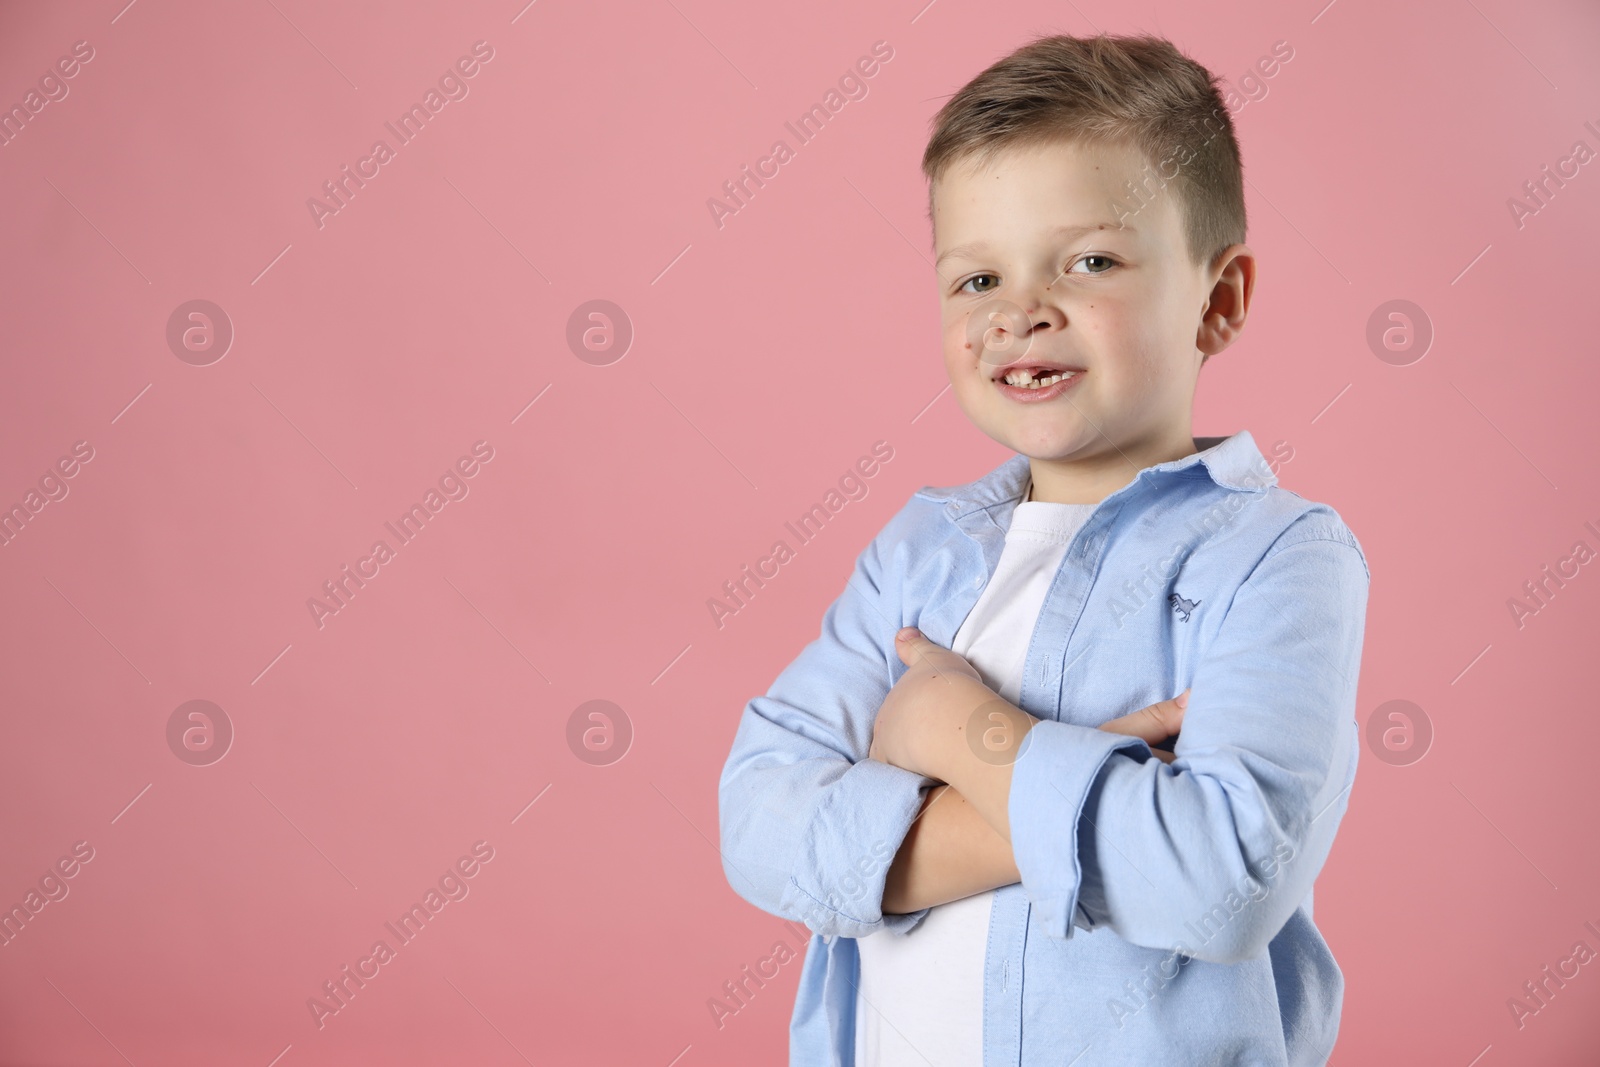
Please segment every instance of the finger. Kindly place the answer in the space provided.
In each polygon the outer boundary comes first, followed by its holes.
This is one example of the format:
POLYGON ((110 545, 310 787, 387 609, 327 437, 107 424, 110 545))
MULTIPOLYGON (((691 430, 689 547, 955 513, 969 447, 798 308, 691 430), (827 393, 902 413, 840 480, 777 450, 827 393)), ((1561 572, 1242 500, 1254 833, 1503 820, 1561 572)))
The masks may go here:
POLYGON ((1140 714, 1145 716, 1166 731, 1165 736, 1170 736, 1178 733, 1183 721, 1187 699, 1186 694, 1168 700, 1159 702, 1141 710, 1140 714))
POLYGON ((1178 733, 1182 724, 1190 697, 1190 689, 1187 688, 1169 702, 1171 706, 1169 713, 1169 724, 1173 734, 1178 733))
POLYGON ((906 627, 897 632, 895 644, 896 650, 903 663, 908 666, 927 655, 927 649, 935 645, 915 627, 906 627))
POLYGON ((1167 717, 1158 704, 1134 712, 1109 721, 1101 725, 1100 729, 1136 737, 1152 743, 1162 740, 1171 735, 1173 731, 1167 724, 1167 717))
POLYGON ((1102 725, 1100 729, 1138 737, 1149 743, 1163 740, 1179 732, 1187 699, 1188 689, 1178 697, 1158 703, 1109 721, 1102 725))
POLYGON ((914 627, 906 627, 896 634, 895 646, 903 664, 910 666, 920 662, 925 663, 937 674, 943 669, 955 673, 971 673, 970 666, 964 672, 961 667, 966 664, 964 657, 935 643, 914 627))
POLYGON ((1178 756, 1174 753, 1152 747, 1151 751, 1157 758, 1168 764, 1172 763, 1178 756))
POLYGON ((1142 719, 1151 731, 1165 731, 1158 734, 1158 739, 1178 734, 1180 730, 1185 714, 1189 691, 1187 689, 1176 697, 1169 700, 1158 702, 1132 714, 1136 721, 1142 719))
POLYGON ((1102 723, 1098 728, 1102 730, 1139 738, 1150 744, 1163 740, 1170 734, 1158 721, 1146 715, 1143 710, 1102 723))

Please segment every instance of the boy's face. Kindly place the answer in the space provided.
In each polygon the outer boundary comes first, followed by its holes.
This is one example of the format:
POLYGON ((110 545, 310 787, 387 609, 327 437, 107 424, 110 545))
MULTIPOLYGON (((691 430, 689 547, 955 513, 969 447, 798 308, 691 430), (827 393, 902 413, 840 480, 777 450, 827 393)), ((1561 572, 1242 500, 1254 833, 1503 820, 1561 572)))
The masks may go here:
POLYGON ((1152 464, 1192 454, 1191 409, 1202 356, 1225 347, 1237 331, 1202 329, 1218 272, 1191 264, 1172 183, 1141 204, 1124 183, 1139 183, 1146 161, 1131 147, 1061 143, 1008 151, 980 170, 962 160, 934 186, 934 232, 940 290, 945 364, 958 402, 971 421, 995 440, 1033 459, 1036 485, 1051 481, 1052 496, 1082 492, 1096 500, 1152 464), (1042 388, 1031 400, 1021 399, 998 380, 1006 366, 1032 360, 1082 369, 1067 385, 1042 388))

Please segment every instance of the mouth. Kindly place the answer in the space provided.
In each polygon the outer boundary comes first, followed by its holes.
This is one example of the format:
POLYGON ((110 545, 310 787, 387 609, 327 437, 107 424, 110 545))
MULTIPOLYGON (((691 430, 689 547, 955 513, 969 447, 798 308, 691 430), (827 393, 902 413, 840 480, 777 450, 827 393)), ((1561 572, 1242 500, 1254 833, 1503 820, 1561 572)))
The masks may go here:
POLYGON ((995 384, 1024 389, 1044 389, 1075 378, 1085 372, 1083 368, 1051 363, 1026 362, 998 369, 992 376, 995 384))

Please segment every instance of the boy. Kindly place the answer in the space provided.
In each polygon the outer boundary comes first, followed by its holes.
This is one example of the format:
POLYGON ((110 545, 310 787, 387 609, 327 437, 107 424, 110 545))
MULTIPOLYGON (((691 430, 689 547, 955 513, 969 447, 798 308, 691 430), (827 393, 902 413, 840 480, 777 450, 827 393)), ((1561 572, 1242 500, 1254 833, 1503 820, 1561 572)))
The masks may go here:
POLYGON ((1354 713, 1369 577, 1362 547, 1332 508, 1282 489, 1250 435, 1191 438, 1191 407, 1200 366, 1239 337, 1253 290, 1238 148, 1214 78, 1163 39, 1041 38, 986 69, 941 109, 925 154, 947 369, 959 407, 982 431, 1019 454, 968 486, 919 489, 865 549, 815 639, 743 713, 718 789, 724 871, 735 890, 762 909, 812 929, 790 1029, 794 1065, 1323 1065, 1337 1036, 1344 978, 1312 920, 1312 888, 1346 807, 1359 747, 1354 713), (1172 753, 1155 746, 1182 719, 1172 753))

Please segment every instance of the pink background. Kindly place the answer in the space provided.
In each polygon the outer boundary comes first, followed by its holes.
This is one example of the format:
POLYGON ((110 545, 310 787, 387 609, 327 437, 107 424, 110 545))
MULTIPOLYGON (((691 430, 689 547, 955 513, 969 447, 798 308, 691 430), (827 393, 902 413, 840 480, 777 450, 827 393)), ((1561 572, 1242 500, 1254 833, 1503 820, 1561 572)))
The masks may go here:
POLYGON ((1506 1002, 1600 923, 1594 711, 1581 677, 1595 656, 1600 566, 1587 565, 1519 630, 1506 602, 1600 523, 1595 420, 1600 163, 1589 163, 1519 229, 1506 203, 1581 140, 1600 151, 1600 15, 1586 3, 1232 4, 1226 14, 1185 4, 750 4, 697 0, 627 5, 208 3, 110 2, 0 6, 0 106, 11 107, 80 39, 95 55, 0 153, 4 204, 5 385, 0 392, 0 507, 19 503, 80 439, 94 454, 0 554, 6 727, 0 765, 0 904, 10 908, 79 840, 95 854, 0 954, 0 1061, 5 1064, 782 1063, 798 961, 719 1029, 706 1003, 788 929, 731 892, 718 863, 716 782, 741 710, 813 636, 860 548, 919 486, 969 482, 1011 455, 967 423, 944 387, 919 161, 931 115, 966 79, 1037 32, 1160 32, 1234 84, 1282 39, 1295 53, 1237 114, 1260 282, 1246 336, 1202 373, 1195 431, 1290 443, 1281 484, 1336 507, 1363 543, 1373 575, 1358 716, 1398 698, 1423 708, 1435 737, 1421 761, 1389 764, 1368 749, 1337 846, 1317 886, 1316 917, 1349 982, 1335 1063, 1570 1064, 1600 1056, 1600 963, 1590 964, 1519 1030, 1506 1002), (495 851, 454 901, 319 1030, 306 1004, 478 840, 495 851), (895 456, 822 533, 719 630, 706 606, 881 439, 895 456), (481 39, 495 51, 453 100, 320 229, 305 205, 481 39), (319 629, 307 605, 479 441, 494 454, 419 535, 319 629), (195 698, 219 704, 237 732, 223 760, 194 767, 168 747, 168 718, 195 698), (1368 317, 1395 298, 1420 305, 1436 334, 1421 361, 1392 366, 1367 346, 1368 317), (194 298, 220 305, 236 333, 220 361, 191 366, 167 347, 168 318, 194 298), (624 358, 599 367, 568 348, 568 317, 595 298, 618 304, 636 331, 624 358), (567 720, 591 699, 620 706, 635 734, 623 760, 595 767, 568 748, 567 720), (784 130, 880 39, 894 55, 810 145, 784 130), (706 202, 782 137, 797 155, 720 229, 706 202))

